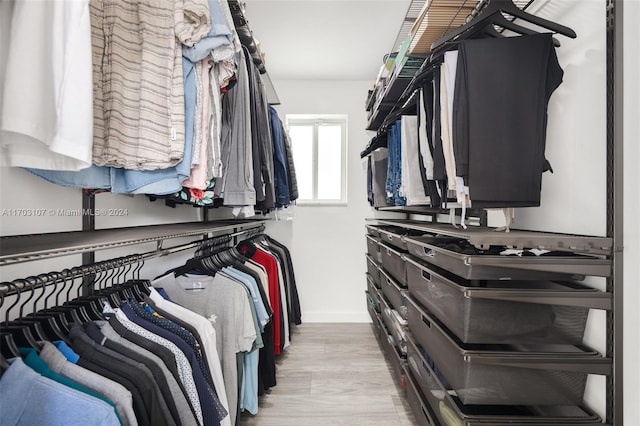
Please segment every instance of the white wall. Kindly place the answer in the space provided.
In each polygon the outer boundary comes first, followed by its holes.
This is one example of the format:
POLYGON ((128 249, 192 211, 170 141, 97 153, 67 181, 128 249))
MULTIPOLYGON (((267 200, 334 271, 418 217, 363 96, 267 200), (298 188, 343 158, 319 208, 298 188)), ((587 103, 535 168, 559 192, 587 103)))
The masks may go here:
POLYGON ((366 114, 364 106, 367 91, 372 82, 350 81, 273 80, 281 103, 276 109, 283 120, 286 114, 347 114, 347 134, 348 152, 347 177, 348 181, 347 192, 348 204, 344 206, 295 206, 295 220, 269 223, 267 228, 270 234, 288 246, 292 252, 298 290, 300 295, 303 322, 340 322, 347 321, 360 322, 369 321, 364 294, 366 283, 364 278, 365 266, 364 255, 366 248, 364 233, 364 220, 370 213, 366 197, 366 177, 359 155, 370 139, 366 131, 366 114))

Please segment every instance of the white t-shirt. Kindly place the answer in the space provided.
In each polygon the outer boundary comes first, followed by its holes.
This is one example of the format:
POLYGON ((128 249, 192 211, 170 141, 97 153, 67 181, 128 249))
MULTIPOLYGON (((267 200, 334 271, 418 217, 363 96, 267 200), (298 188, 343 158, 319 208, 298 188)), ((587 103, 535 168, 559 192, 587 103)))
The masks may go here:
POLYGON ((5 78, 3 85, 0 120, 0 145, 2 149, 2 165, 57 170, 79 170, 91 166, 93 141, 93 106, 92 59, 89 8, 89 0, 60 0, 56 1, 19 1, 14 4, 6 62, 5 78))

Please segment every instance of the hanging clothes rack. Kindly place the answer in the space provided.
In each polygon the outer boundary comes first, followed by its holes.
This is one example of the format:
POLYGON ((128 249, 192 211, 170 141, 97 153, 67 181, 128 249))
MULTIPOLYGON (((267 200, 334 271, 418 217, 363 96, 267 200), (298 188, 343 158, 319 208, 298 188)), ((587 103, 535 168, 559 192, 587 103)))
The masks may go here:
POLYGON ((59 272, 51 272, 9 282, 0 283, 0 298, 43 287, 56 283, 61 279, 72 280, 92 274, 114 270, 130 265, 143 263, 147 260, 193 249, 201 250, 205 248, 228 243, 238 236, 245 236, 249 237, 264 231, 265 227, 263 223, 258 227, 191 242, 167 248, 163 248, 160 242, 158 248, 152 251, 116 258, 76 267, 59 272))

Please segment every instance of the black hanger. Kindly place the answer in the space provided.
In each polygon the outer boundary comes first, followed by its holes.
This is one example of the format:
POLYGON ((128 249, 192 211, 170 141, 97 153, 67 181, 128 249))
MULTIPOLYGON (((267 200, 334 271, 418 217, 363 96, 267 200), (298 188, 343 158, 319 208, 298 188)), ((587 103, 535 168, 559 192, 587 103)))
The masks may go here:
MULTIPOLYGON (((139 301, 144 300, 145 296, 150 294, 150 281, 146 279, 141 279, 140 272, 144 265, 144 257, 141 255, 136 255, 137 264, 135 269, 132 273, 132 278, 125 283, 126 293, 124 294, 131 294, 131 297, 126 297, 122 300, 127 300, 133 298, 139 301)), ((170 273, 169 271, 163 275, 170 273)))
MULTIPOLYGON (((519 25, 514 22, 507 19, 500 13, 496 13, 493 17, 490 24, 481 29, 478 34, 487 37, 500 38, 505 36, 496 30, 496 26, 497 26, 521 35, 530 35, 539 34, 539 33, 530 28, 519 25)), ((560 43, 556 38, 552 38, 554 46, 560 47, 560 43)), ((470 36, 465 38, 471 38, 470 36)))
POLYGON ((185 275, 190 272, 195 271, 203 271, 201 259, 196 258, 192 258, 187 260, 185 264, 176 268, 169 270, 168 273, 174 273, 175 276, 185 275))
MULTIPOLYGON (((32 308, 32 314, 35 314, 36 308, 36 304, 44 293, 44 287, 41 281, 35 277, 29 277, 26 279, 21 281, 24 287, 29 287, 31 291, 29 297, 25 300, 24 300, 19 309, 19 317, 15 320, 8 322, 8 328, 18 327, 19 330, 21 327, 24 333, 27 329, 30 335, 37 341, 49 340, 39 320, 31 318, 24 314, 24 308, 31 300, 35 295, 35 290, 40 284, 43 288, 43 291, 39 297, 31 304, 32 308)), ((37 342, 34 347, 31 341, 31 338, 27 336, 31 346, 39 350, 40 346, 37 342)))
MULTIPOLYGON (((34 313, 28 315, 27 318, 32 318, 38 320, 44 330, 46 335, 56 340, 61 340, 66 343, 70 344, 68 337, 68 331, 63 331, 63 320, 65 323, 64 314, 60 312, 56 312, 48 309, 49 298, 56 292, 58 283, 60 282, 60 274, 56 272, 52 272, 44 275, 39 275, 38 278, 45 280, 45 279, 51 282, 51 287, 54 287, 53 291, 44 299, 44 308, 34 313)), ((45 292, 45 288, 43 285, 43 296, 45 292)), ((38 302, 39 298, 34 304, 34 305, 38 302)))
MULTIPOLYGON (((42 311, 47 314, 56 316, 58 325, 59 325, 64 335, 68 335, 70 329, 69 322, 79 321, 79 317, 78 314, 72 315, 69 307, 62 306, 62 303, 70 298, 70 292, 73 284, 68 285, 68 279, 72 277, 74 273, 72 270, 66 268, 58 274, 58 278, 54 285, 55 285, 54 291, 56 295, 55 298, 55 302, 51 308, 47 308, 42 311), (66 300, 60 301, 60 296, 64 291, 67 286, 66 300), (62 283, 60 290, 56 290, 59 283, 62 283)), ((48 297, 45 301, 45 305, 48 306, 47 302, 48 297)))
MULTIPOLYGON (((432 51, 437 49, 445 43, 456 39, 468 31, 482 29, 495 22, 504 28, 510 29, 517 25, 505 19, 503 13, 508 14, 549 30, 555 33, 561 34, 571 38, 576 38, 576 33, 570 28, 554 22, 538 17, 520 9, 510 0, 490 0, 488 6, 475 18, 466 24, 445 35, 434 42, 431 47, 432 51), (498 21, 502 22, 502 25, 498 23, 498 21)), ((516 28, 525 28, 518 25, 516 28)))
MULTIPOLYGON (((3 344, 0 344, 0 353, 3 359, 7 358, 20 357, 20 353, 11 333, 3 329, 8 322, 11 309, 18 303, 20 291, 13 283, 6 282, 5 285, 15 288, 18 291, 15 302, 5 311, 5 321, 0 324, 0 340, 3 344)), ((3 291, 0 301, 0 306, 4 305, 5 295, 3 291)))
MULTIPOLYGON (((19 351, 17 351, 18 346, 31 347, 39 351, 40 347, 36 339, 33 335, 28 325, 20 325, 13 321, 9 321, 10 311, 19 303, 21 296, 21 290, 16 282, 20 280, 16 280, 10 284, 9 282, 5 283, 15 289, 17 294, 15 302, 8 308, 5 314, 5 320, 0 326, 0 332, 2 333, 3 339, 9 350, 16 356, 20 356, 19 351)), ((21 314, 25 302, 21 305, 20 316, 21 314)))
MULTIPOLYGON (((81 297, 80 292, 82 285, 86 280, 87 277, 96 272, 96 269, 83 269, 85 268, 79 270, 83 281, 78 285, 75 299, 67 300, 62 307, 67 309, 65 312, 69 315, 70 313, 71 318, 67 317, 70 322, 77 322, 81 324, 89 321, 104 319, 97 304, 97 302, 99 301, 81 297)), ((73 286, 74 276, 69 285, 73 286)), ((71 287, 66 296, 69 298, 71 289, 71 287)))

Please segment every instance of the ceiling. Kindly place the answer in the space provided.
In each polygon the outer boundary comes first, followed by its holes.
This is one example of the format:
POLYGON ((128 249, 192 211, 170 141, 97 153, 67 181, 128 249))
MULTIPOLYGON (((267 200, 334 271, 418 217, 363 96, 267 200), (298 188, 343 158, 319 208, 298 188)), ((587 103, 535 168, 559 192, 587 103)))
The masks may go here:
POLYGON ((392 50, 397 35, 411 0, 245 0, 246 6, 245 15, 254 34, 266 56, 266 69, 273 80, 293 79, 302 80, 359 80, 374 81, 385 55, 392 50))

